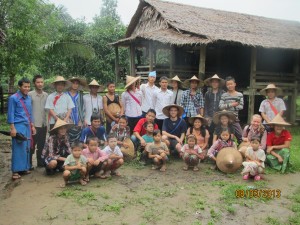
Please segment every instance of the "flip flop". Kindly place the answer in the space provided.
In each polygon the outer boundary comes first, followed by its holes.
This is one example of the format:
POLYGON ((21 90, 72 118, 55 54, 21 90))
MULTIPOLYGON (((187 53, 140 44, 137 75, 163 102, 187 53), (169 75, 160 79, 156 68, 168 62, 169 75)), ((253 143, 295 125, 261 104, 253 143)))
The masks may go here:
POLYGON ((188 169, 188 167, 184 166, 182 169, 185 171, 189 170, 188 169))
POLYGON ((22 177, 20 175, 16 173, 17 174, 13 174, 12 177, 12 179, 15 180, 20 179, 22 177))
POLYGON ((64 183, 60 184, 59 185, 60 188, 65 188, 66 186, 66 184, 64 183))
POLYGON ((119 172, 115 171, 111 171, 111 175, 114 176, 121 176, 121 174, 119 172))

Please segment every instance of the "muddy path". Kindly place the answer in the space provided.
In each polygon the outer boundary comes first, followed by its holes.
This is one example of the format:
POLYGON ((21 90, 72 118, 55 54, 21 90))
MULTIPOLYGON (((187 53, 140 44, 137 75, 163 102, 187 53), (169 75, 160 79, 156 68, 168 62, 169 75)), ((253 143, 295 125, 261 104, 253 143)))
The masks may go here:
POLYGON ((195 224, 264 224, 267 217, 276 218, 284 224, 293 213, 290 209, 291 201, 290 196, 300 184, 299 173, 286 175, 272 174, 266 176, 266 180, 261 182, 243 181, 240 174, 229 175, 209 170, 210 164, 201 164, 199 172, 185 171, 181 169, 183 165, 181 161, 173 161, 168 164, 168 168, 165 173, 151 170, 151 166, 141 167, 137 164, 128 164, 121 168, 122 177, 115 177, 104 180, 92 179, 86 187, 78 184, 73 184, 63 189, 58 187, 62 180, 61 173, 51 177, 45 176, 43 169, 35 169, 32 174, 24 176, 17 182, 13 182, 7 187, 15 187, 9 189, 1 200, 0 213, 0 224, 10 225, 29 224, 115 224, 195 224), (267 189, 276 189, 281 190, 280 198, 265 199, 259 198, 236 198, 234 191, 241 188, 248 189, 254 188, 267 189))

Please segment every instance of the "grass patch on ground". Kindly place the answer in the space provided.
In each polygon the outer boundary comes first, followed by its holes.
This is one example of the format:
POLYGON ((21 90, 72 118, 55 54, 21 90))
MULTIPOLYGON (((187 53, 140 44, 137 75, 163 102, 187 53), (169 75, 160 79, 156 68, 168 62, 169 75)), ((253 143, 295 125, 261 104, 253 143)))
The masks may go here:
POLYGON ((10 127, 7 123, 7 114, 2 115, 1 113, 0 116, 0 120, 1 130, 10 131, 10 127))

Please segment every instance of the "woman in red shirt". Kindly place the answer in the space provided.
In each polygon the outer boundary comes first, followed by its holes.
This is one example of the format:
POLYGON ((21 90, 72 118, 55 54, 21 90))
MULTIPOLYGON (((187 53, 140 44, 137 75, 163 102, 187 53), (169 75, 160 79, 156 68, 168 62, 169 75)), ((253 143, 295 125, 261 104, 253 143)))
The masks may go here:
POLYGON ((292 125, 284 121, 280 114, 277 114, 272 121, 268 123, 268 125, 272 125, 274 127, 274 131, 268 133, 267 138, 267 162, 271 167, 284 173, 286 170, 290 155, 290 142, 292 141, 292 137, 289 131, 286 130, 284 126, 287 126, 292 125))

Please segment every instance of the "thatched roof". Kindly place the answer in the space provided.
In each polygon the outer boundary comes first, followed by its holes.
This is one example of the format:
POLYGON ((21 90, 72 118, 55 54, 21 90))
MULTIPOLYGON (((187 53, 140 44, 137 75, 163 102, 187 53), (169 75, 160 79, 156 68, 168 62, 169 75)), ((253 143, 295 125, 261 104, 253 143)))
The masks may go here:
POLYGON ((273 48, 300 49, 300 23, 298 22, 281 20, 230 12, 204 8, 156 0, 140 0, 140 4, 127 29, 126 38, 114 43, 116 45, 127 45, 131 42, 139 38, 152 40, 176 45, 193 44, 204 44, 216 42, 232 42, 250 46, 273 48))
POLYGON ((0 29, 0 44, 3 44, 5 39, 5 35, 3 31, 0 29))

